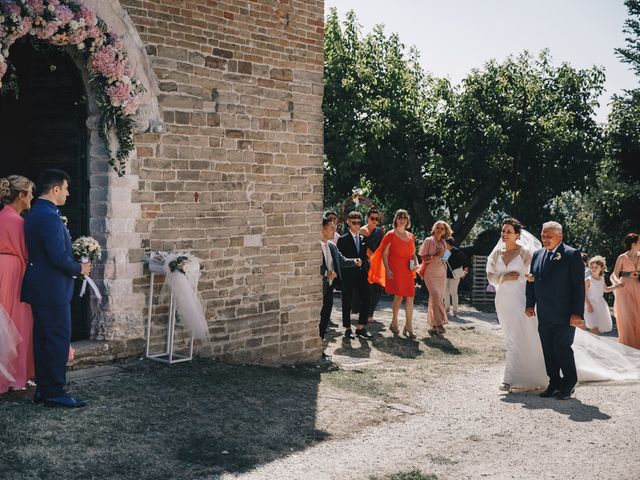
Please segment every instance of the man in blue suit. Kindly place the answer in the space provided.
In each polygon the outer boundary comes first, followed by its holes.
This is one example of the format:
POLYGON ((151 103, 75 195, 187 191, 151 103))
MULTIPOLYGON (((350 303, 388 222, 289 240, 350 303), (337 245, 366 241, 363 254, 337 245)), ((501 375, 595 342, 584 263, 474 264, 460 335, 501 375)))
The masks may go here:
POLYGON ((80 274, 88 275, 90 271, 90 264, 81 264, 73 259, 70 233, 64 224, 57 207, 65 204, 69 194, 68 189, 70 178, 66 173, 60 170, 51 169, 43 171, 38 180, 39 197, 27 215, 25 221, 25 234, 29 258, 22 289, 23 300, 31 305, 34 317, 33 347, 37 389, 33 399, 34 403, 44 402, 47 406, 59 406, 73 408, 85 406, 85 401, 76 399, 64 391, 66 380, 66 365, 68 358, 71 334, 71 315, 70 304, 74 287, 74 278, 80 274))
POLYGON ((526 290, 526 316, 533 317, 537 311, 538 329, 541 341, 547 374, 550 380, 548 388, 539 395, 544 398, 554 396, 560 399, 567 399, 573 394, 577 379, 576 369, 572 346, 576 328, 583 322, 585 296, 584 269, 580 251, 562 243, 562 226, 556 222, 545 222, 543 226, 541 237, 544 248, 535 252, 532 259, 526 290))

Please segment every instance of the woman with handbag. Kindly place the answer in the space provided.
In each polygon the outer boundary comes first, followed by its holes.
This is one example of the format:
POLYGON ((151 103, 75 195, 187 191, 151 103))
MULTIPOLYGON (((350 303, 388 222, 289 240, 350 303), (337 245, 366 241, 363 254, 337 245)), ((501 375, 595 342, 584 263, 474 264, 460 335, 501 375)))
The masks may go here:
POLYGON ((380 245, 370 258, 369 282, 384 286, 386 292, 394 296, 392 306, 393 317, 389 328, 395 335, 399 335, 398 315, 401 304, 404 298, 405 308, 405 324, 403 328, 403 334, 409 338, 415 338, 413 331, 412 322, 415 288, 415 271, 418 269, 414 236, 406 230, 410 225, 410 217, 407 211, 403 209, 398 209, 395 214, 393 222, 393 229, 384 236, 380 245))
POLYGON ((449 255, 446 245, 445 239, 450 237, 453 233, 451 227, 445 222, 440 220, 435 222, 431 231, 431 236, 427 238, 421 246, 419 254, 422 259, 422 263, 419 272, 425 283, 429 294, 428 307, 428 321, 430 334, 440 334, 445 333, 444 325, 448 322, 443 300, 447 278, 446 273, 446 261, 449 255))
POLYGON ((459 308, 458 288, 460 282, 468 273, 470 265, 469 261, 465 254, 455 246, 453 236, 446 239, 447 248, 450 253, 450 257, 447 261, 447 277, 444 300, 445 304, 445 309, 448 316, 451 312, 451 305, 453 305, 452 317, 457 317, 459 308))

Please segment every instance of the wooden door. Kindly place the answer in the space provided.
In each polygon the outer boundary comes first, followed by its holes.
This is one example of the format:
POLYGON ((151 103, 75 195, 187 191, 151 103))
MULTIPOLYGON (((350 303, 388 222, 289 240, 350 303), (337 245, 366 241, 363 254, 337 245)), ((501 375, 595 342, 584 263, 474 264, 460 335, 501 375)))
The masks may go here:
MULTIPOLYGON (((0 96, 0 177, 12 174, 20 174, 36 181, 40 172, 48 168, 56 168, 66 171, 71 177, 69 197, 66 204, 59 209, 68 219, 68 225, 72 239, 88 234, 89 201, 88 196, 86 121, 86 98, 82 78, 74 62, 65 52, 45 46, 33 47, 30 41, 25 39, 11 47, 9 58, 15 67, 18 80, 17 98, 13 93, 0 96)), ((88 297, 80 300, 77 295, 77 285, 72 304, 72 341, 89 338, 88 297)))

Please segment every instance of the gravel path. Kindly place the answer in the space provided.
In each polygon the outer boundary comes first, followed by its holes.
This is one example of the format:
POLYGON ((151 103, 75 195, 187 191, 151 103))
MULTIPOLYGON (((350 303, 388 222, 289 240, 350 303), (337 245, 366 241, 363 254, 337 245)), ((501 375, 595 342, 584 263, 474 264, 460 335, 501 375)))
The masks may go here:
MULTIPOLYGON (((575 398, 565 401, 539 398, 535 393, 502 394, 496 390, 502 376, 502 365, 485 368, 476 367, 461 375, 444 376, 419 393, 414 403, 420 411, 406 414, 403 421, 383 424, 365 429, 344 440, 329 440, 241 475, 224 475, 222 479, 368 479, 417 468, 425 474, 436 474, 438 479, 598 479, 635 480, 640 478, 640 419, 638 412, 640 396, 640 383, 596 383, 579 385, 575 398)), ((468 319, 480 327, 497 330, 486 323, 490 315, 482 314, 468 319)))

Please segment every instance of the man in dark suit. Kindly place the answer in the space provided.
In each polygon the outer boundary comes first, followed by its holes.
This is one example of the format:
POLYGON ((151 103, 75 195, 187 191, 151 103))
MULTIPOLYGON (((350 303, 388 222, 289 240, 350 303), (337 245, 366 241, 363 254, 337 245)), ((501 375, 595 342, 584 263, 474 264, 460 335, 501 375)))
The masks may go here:
POLYGON ((90 271, 90 264, 81 264, 73 259, 70 234, 64 224, 57 207, 65 204, 68 196, 69 176, 63 171, 51 169, 43 171, 38 181, 39 197, 25 218, 25 234, 29 257, 22 289, 23 300, 31 305, 34 317, 33 347, 37 389, 33 399, 34 403, 44 402, 46 406, 59 406, 73 408, 85 406, 86 402, 76 399, 64 391, 66 380, 66 365, 68 358, 71 334, 71 317, 70 304, 74 287, 74 277, 81 274, 88 275, 90 271))
POLYGON ((584 269, 580 251, 562 243, 562 226, 556 222, 545 222, 543 226, 541 237, 544 248, 536 251, 533 256, 526 288, 526 316, 533 317, 537 310, 538 328, 542 346, 547 374, 550 380, 548 388, 539 395, 544 398, 554 396, 560 399, 567 399, 573 394, 577 379, 577 375, 572 347, 576 327, 580 326, 583 321, 585 296, 584 277, 584 269))
POLYGON ((347 221, 348 231, 338 239, 337 246, 341 254, 348 258, 358 258, 362 261, 360 268, 345 269, 342 273, 342 319, 345 330, 344 336, 348 339, 353 339, 357 337, 370 340, 372 336, 365 328, 368 320, 369 298, 369 286, 368 282, 369 260, 366 253, 367 249, 366 238, 358 232, 362 223, 362 215, 356 211, 351 211, 348 216, 347 221), (353 291, 357 291, 360 300, 358 324, 356 328, 355 337, 351 328, 350 314, 353 291))
MULTIPOLYGON (((319 328, 320 332, 320 336, 323 340, 330 320, 331 312, 333 308, 333 293, 335 288, 341 285, 342 269, 347 268, 358 268, 361 264, 360 258, 345 258, 339 251, 333 241, 336 225, 330 218, 323 218, 321 247, 322 249, 322 261, 320 271, 323 282, 322 286, 323 290, 323 305, 321 311, 319 328)), ((323 351, 323 358, 328 358, 323 351)))

